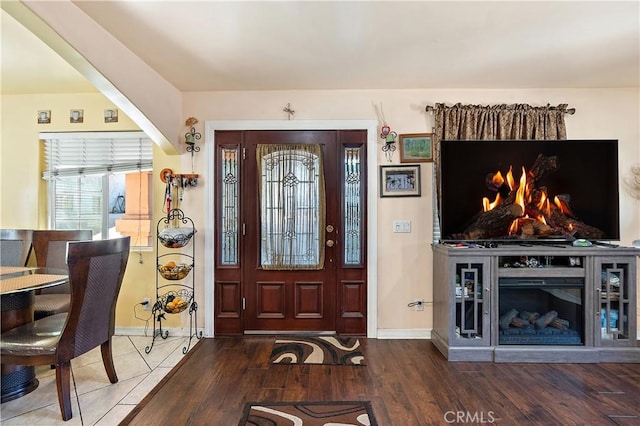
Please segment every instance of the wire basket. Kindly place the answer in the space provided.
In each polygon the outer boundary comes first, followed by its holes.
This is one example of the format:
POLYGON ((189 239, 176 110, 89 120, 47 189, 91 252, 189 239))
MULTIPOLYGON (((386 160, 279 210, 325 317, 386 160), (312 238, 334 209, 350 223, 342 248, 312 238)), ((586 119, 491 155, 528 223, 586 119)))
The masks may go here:
POLYGON ((187 245, 191 239, 195 231, 193 228, 179 227, 175 227, 173 228, 167 228, 163 230, 158 233, 158 238, 160 242, 164 247, 171 248, 179 248, 183 247, 187 245))
POLYGON ((183 264, 177 264, 170 262, 166 264, 158 266, 158 271, 162 277, 168 280, 180 280, 184 278, 189 274, 193 267, 193 265, 183 264))
POLYGON ((182 289, 178 291, 170 291, 160 296, 157 302, 162 309, 167 313, 176 314, 181 312, 188 308, 193 298, 193 291, 182 289))

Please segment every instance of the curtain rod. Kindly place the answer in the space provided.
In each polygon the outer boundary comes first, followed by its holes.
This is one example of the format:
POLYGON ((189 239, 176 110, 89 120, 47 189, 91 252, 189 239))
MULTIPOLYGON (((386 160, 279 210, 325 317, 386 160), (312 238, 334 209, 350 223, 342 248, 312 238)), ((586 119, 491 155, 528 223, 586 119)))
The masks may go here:
MULTIPOLYGON (((575 108, 567 108, 565 111, 565 113, 571 115, 575 114, 576 110, 575 108)), ((427 112, 431 112, 435 110, 435 107, 431 105, 427 105, 425 108, 426 113, 427 112)), ((556 107, 551 107, 554 108, 556 107)))

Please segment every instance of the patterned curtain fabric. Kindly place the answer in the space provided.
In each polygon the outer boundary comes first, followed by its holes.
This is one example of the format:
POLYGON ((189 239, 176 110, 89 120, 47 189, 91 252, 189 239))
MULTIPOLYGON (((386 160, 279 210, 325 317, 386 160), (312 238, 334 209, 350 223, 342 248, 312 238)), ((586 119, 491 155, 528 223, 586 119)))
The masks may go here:
POLYGON ((320 145, 286 144, 258 144, 256 154, 259 175, 261 256, 261 267, 268 270, 319 270, 324 268, 325 224, 325 181, 323 171, 322 151, 320 145))
POLYGON ((561 104, 554 107, 549 105, 541 107, 535 107, 525 104, 497 105, 489 106, 456 104, 449 107, 441 103, 434 106, 435 124, 433 143, 434 153, 434 183, 436 187, 434 204, 436 208, 434 215, 434 241, 438 241, 440 237, 439 221, 440 203, 440 140, 561 140, 567 138, 564 117, 567 112, 567 104, 561 104))

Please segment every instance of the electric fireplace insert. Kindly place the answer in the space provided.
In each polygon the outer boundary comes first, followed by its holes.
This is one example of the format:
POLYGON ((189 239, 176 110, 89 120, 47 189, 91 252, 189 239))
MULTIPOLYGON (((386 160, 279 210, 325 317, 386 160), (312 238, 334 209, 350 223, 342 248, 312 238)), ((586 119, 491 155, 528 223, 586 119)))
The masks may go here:
POLYGON ((522 140, 442 140, 440 148, 440 178, 439 183, 440 217, 442 242, 467 241, 524 242, 572 241, 578 239, 597 241, 619 241, 618 140, 562 140, 544 141, 522 140))

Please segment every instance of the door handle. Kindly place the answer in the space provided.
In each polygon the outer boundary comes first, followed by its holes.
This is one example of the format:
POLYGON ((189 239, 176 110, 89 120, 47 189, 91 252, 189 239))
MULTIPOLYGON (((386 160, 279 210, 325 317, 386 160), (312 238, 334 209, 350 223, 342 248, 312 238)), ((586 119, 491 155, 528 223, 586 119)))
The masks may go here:
POLYGON ((326 242, 326 246, 329 247, 333 247, 335 243, 333 240, 327 240, 326 242))

